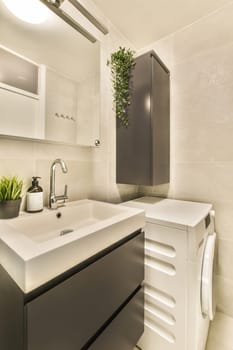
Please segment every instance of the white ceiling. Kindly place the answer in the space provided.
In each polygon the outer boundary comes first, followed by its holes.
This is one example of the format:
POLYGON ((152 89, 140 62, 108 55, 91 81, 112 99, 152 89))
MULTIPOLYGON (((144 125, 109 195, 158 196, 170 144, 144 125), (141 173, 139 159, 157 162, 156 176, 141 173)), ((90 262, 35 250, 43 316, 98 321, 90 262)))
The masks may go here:
POLYGON ((232 1, 228 0, 143 0, 119 0, 115 1, 111 0, 93 0, 93 1, 119 30, 134 44, 136 48, 141 48, 190 24, 204 16, 205 16, 232 1))

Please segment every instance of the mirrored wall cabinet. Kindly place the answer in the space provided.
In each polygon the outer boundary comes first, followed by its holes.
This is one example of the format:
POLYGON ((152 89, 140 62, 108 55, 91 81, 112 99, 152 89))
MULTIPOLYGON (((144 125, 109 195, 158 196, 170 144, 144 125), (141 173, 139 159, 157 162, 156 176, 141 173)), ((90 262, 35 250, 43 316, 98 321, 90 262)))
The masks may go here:
POLYGON ((93 43, 89 41, 52 12, 46 23, 36 26, 16 20, 2 4, 0 4, 0 13, 1 17, 0 32, 0 136, 28 138, 37 140, 75 145, 94 146, 99 139, 100 95, 100 42, 93 43))

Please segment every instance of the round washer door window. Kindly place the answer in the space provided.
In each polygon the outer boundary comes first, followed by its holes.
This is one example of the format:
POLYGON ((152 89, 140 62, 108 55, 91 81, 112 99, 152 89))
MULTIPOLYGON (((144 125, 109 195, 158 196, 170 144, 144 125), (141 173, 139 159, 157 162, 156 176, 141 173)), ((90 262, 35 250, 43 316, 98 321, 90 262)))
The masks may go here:
POLYGON ((208 234, 204 252, 202 266, 201 290, 201 301, 202 313, 204 317, 207 317, 211 320, 213 320, 215 314, 216 306, 215 288, 214 277, 214 265, 215 267, 214 260, 215 251, 216 237, 216 233, 208 234))

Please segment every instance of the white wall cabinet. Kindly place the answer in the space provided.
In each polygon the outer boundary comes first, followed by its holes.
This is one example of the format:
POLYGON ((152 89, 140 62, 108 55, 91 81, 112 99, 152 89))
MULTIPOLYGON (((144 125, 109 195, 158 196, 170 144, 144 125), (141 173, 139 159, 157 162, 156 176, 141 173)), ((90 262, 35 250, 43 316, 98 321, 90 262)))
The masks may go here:
POLYGON ((95 141, 99 139, 99 120, 100 110, 99 75, 94 73, 83 80, 78 82, 55 71, 49 68, 44 65, 40 65, 1 46, 0 47, 0 135, 29 138, 55 142, 60 142, 74 145, 95 146, 95 141))

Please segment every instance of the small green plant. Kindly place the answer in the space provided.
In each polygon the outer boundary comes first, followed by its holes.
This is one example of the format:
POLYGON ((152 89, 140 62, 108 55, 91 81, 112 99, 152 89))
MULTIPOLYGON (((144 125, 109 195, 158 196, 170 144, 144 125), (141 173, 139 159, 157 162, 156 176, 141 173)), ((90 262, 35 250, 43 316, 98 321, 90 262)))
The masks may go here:
POLYGON ((117 51, 111 54, 111 59, 107 61, 107 66, 110 66, 111 70, 113 89, 114 90, 113 95, 116 112, 116 116, 119 120, 121 125, 127 128, 129 124, 128 115, 128 109, 131 103, 131 99, 130 88, 129 84, 132 71, 135 65, 134 56, 134 52, 131 50, 123 47, 119 47, 117 51))
POLYGON ((22 192, 23 182, 24 181, 20 180, 15 176, 11 177, 4 177, 0 178, 0 201, 7 200, 16 200, 20 198, 22 192))

